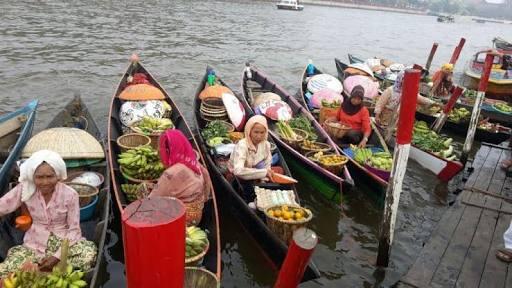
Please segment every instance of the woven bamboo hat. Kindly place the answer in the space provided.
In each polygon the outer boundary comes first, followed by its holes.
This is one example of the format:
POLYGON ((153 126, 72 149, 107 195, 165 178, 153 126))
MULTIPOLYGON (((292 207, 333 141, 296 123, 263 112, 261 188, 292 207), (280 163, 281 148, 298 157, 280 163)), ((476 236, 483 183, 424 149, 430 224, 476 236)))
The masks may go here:
POLYGON ((136 85, 131 85, 127 87, 120 93, 119 98, 125 100, 135 101, 156 100, 164 100, 165 96, 161 90, 151 85, 147 84, 134 84, 136 85))
POLYGON ((83 130, 75 128, 59 127, 44 130, 32 137, 28 142, 22 152, 22 158, 29 158, 34 152, 45 149, 57 152, 63 159, 93 159, 104 158, 105 156, 102 145, 90 134, 83 130))

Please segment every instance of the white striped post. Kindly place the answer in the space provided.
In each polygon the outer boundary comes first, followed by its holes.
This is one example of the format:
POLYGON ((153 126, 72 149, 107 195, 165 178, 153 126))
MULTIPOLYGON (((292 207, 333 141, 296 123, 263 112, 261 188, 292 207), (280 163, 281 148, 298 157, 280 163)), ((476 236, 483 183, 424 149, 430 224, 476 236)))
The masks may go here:
POLYGON ((388 186, 386 192, 384 211, 384 215, 380 231, 377 265, 387 267, 389 262, 389 257, 391 248, 399 201, 402 189, 402 185, 407 165, 412 137, 419 86, 421 71, 413 69, 408 69, 405 73, 402 88, 402 96, 400 106, 396 143, 393 158, 393 163, 388 186))
POLYGON ((433 130, 438 133, 440 132, 446 121, 450 112, 453 108, 456 102, 462 93, 464 89, 462 87, 456 86, 449 100, 441 112, 441 114, 432 125, 432 130, 433 130))
POLYGON ((467 161, 468 155, 471 150, 477 126, 478 126, 478 121, 483 100, 485 96, 485 92, 487 88, 488 81, 495 53, 487 53, 484 65, 479 84, 479 86, 475 102, 472 113, 468 131, 464 145, 461 157, 461 161, 464 165, 467 161))

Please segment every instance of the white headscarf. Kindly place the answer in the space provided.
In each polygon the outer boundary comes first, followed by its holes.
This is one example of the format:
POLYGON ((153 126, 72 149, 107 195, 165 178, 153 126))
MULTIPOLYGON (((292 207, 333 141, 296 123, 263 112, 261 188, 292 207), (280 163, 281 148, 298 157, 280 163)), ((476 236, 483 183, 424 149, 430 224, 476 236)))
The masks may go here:
POLYGON ((34 181, 34 174, 37 168, 44 162, 50 165, 54 170, 58 179, 63 180, 67 178, 66 164, 62 158, 58 153, 48 150, 41 150, 32 154, 32 156, 22 163, 20 167, 20 173, 19 182, 22 183, 22 194, 21 198, 22 202, 24 202, 31 198, 35 191, 36 191, 36 187, 34 181))

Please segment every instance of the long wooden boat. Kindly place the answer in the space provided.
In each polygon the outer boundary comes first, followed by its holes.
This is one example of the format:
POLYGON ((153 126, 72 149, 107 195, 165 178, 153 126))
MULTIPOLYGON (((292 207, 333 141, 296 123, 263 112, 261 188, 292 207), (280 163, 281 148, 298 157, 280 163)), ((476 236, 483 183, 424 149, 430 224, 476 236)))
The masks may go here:
MULTIPOLYGON (((280 151, 289 155, 300 164, 295 166, 300 170, 296 170, 307 178, 308 182, 319 191, 328 197, 340 202, 342 187, 349 185, 349 187, 353 185, 353 180, 346 166, 342 170, 342 175, 337 175, 325 169, 282 140, 278 134, 273 130, 276 126, 273 120, 269 125, 270 133, 274 140, 281 149, 280 151)), ((259 93, 272 92, 280 96, 282 100, 289 105, 294 115, 300 115, 309 120, 318 137, 317 141, 328 144, 335 154, 340 154, 336 148, 337 146, 307 109, 303 107, 295 98, 259 70, 249 65, 244 71, 242 77, 242 88, 243 96, 242 100, 252 109, 251 105, 249 105, 251 97, 255 96, 259 93), (252 76, 248 78, 247 68, 252 76)))
MULTIPOLYGON (((477 128, 475 134, 475 140, 481 142, 496 144, 502 143, 510 138, 510 129, 503 129, 495 131, 490 131, 485 129, 477 128)), ((455 122, 447 120, 444 125, 442 131, 449 131, 457 135, 465 137, 467 133, 469 126, 469 121, 465 121, 455 122)), ((415 117, 417 120, 424 121, 430 124, 434 123, 437 117, 428 114, 421 111, 416 111, 416 115, 415 117)))
MULTIPOLYGON (((228 207, 232 214, 245 228, 255 240, 264 252, 267 258, 270 259, 275 268, 280 268, 286 256, 288 248, 285 243, 276 236, 269 228, 266 224, 266 220, 264 214, 249 207, 247 202, 242 197, 243 193, 241 183, 235 179, 228 179, 221 167, 225 165, 225 157, 218 156, 206 145, 205 140, 200 133, 197 133, 197 138, 212 177, 222 188, 218 189, 224 207, 228 207)), ((194 117, 196 126, 199 130, 203 129, 207 123, 200 115, 200 103, 199 95, 207 83, 208 71, 214 70, 210 67, 207 67, 206 72, 201 81, 197 90, 194 100, 194 117)), ((310 263, 305 272, 303 277, 303 281, 319 278, 320 274, 314 263, 310 263)), ((265 183, 266 187, 271 187, 271 189, 284 189, 288 190, 292 189, 295 193, 297 202, 300 202, 295 185, 282 185, 265 183)), ((282 167, 286 175, 291 176, 291 173, 283 157, 277 148, 273 154, 278 156, 279 162, 275 165, 282 167)), ((245 102, 241 99, 240 95, 235 95, 239 100, 245 110, 247 119, 252 116, 252 112, 245 102)), ((216 73, 217 77, 217 83, 229 88, 216 73)), ((275 145, 271 137, 268 140, 275 145)))
MULTIPOLYGON (((368 190, 376 193, 378 197, 383 196, 385 191, 387 187, 388 182, 377 175, 373 173, 360 164, 354 160, 353 155, 351 148, 347 147, 342 147, 338 145, 337 147, 341 153, 349 158, 349 170, 356 180, 358 185, 364 185, 369 186, 373 189, 368 190)), ((300 91, 299 100, 303 106, 310 111, 313 116, 317 119, 317 113, 311 109, 307 102, 306 94, 307 88, 307 82, 308 78, 318 74, 324 73, 316 67, 315 67, 313 75, 308 76, 307 71, 307 64, 303 71, 301 79, 300 91)), ((372 149, 378 150, 382 148, 378 143, 378 141, 373 141, 374 143, 372 149)))
MULTIPOLYGON (((410 154, 410 158, 414 160, 420 164, 420 165, 434 173, 440 180, 445 181, 449 181, 454 177, 463 169, 463 165, 459 161, 446 159, 429 152, 420 149, 414 145, 411 145, 410 154)), ((348 67, 344 64, 339 59, 335 59, 335 61, 339 77, 342 81, 344 78, 344 67, 348 67)), ((388 143, 390 147, 394 147, 394 138, 388 143)))
MULTIPOLYGON (((98 249, 98 255, 93 269, 87 272, 85 279, 88 283, 90 287, 100 287, 100 273, 104 268, 104 259, 102 256, 104 248, 108 224, 110 217, 110 196, 109 191, 110 180, 106 161, 104 161, 90 166, 80 167, 79 171, 93 171, 101 173, 105 178, 98 196, 98 200, 93 217, 89 220, 80 223, 83 236, 87 239, 94 242, 98 249)), ((91 115, 79 96, 75 96, 54 118, 46 128, 63 127, 83 127, 84 118, 87 124, 85 130, 96 138, 99 142, 104 143, 104 139, 91 115)), ((12 213, 2 221, 0 228, 0 257, 4 258, 8 249, 14 245, 19 245, 23 243, 23 232, 14 228, 13 224, 16 213, 12 213)), ((14 184, 17 180, 16 175, 13 172, 5 177, 14 184)), ((15 165, 12 162, 11 166, 15 165)))
MULTIPOLYGON (((117 97, 124 89, 127 86, 128 78, 137 73, 144 73, 151 84, 162 91, 165 96, 165 100, 172 108, 171 119, 176 129, 179 129, 189 140, 195 150, 199 152, 200 150, 191 130, 182 114, 176 104, 170 96, 156 80, 143 66, 139 61, 132 61, 126 71, 123 75, 114 95, 111 101, 108 124, 108 159, 112 181, 112 192, 116 200, 118 210, 122 212, 129 203, 125 194, 122 192, 121 187, 125 180, 120 170, 120 167, 117 161, 117 155, 122 152, 116 142, 117 138, 123 134, 122 127, 119 117, 119 110, 124 101, 117 97)), ((217 280, 221 278, 221 249, 219 221, 218 211, 217 207, 216 194, 212 192, 211 199, 206 202, 204 206, 202 219, 198 226, 209 231, 208 239, 210 244, 210 248, 204 258, 203 264, 206 268, 217 276, 217 280)), ((203 155, 200 155, 200 162, 205 165, 203 155)))
MULTIPOLYGON (((0 191, 5 192, 9 179, 8 175, 12 172, 11 169, 16 160, 20 157, 21 151, 31 136, 38 104, 38 100, 32 100, 23 107, 15 111, 0 116, 0 191)), ((1 192, 0 196, 4 194, 1 192)))
MULTIPOLYGON (((504 60, 505 55, 512 58, 512 51, 503 50, 502 53, 495 56, 485 96, 487 98, 503 100, 512 103, 512 79, 509 75, 512 63, 506 64, 504 60), (511 65, 508 67, 504 67, 507 65, 511 65)), ((461 82, 462 86, 474 90, 478 90, 478 87, 485 60, 485 57, 489 50, 484 50, 476 53, 471 60, 469 60, 464 72, 461 82)))

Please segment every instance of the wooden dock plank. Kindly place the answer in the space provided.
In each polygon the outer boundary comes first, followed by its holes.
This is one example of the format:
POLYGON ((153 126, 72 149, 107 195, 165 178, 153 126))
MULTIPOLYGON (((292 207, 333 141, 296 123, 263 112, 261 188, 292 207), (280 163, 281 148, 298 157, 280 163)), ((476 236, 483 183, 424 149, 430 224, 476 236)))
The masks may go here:
POLYGON ((480 171, 475 183, 474 183, 472 187, 483 190, 487 190, 489 187, 495 171, 497 166, 496 164, 500 158, 501 154, 502 154, 502 150, 497 148, 492 148, 487 155, 486 159, 480 169, 480 171))
POLYGON ((465 209, 461 219, 439 264, 435 272, 432 280, 432 284, 437 284, 443 287, 453 287, 455 284, 469 249, 470 244, 477 227, 482 210, 483 209, 471 206, 465 207, 465 209))
POLYGON ((496 258, 495 254, 498 247, 503 246, 503 234, 508 227, 510 223, 510 217, 504 214, 500 214, 497 223, 493 237, 493 239, 485 261, 485 267, 479 282, 481 288, 488 287, 512 287, 512 286, 505 286, 505 279, 507 275, 507 265, 506 265, 498 259, 496 258))
MULTIPOLYGON (((426 287, 430 281, 449 243, 449 241, 459 222, 466 206, 466 205, 456 204, 444 214, 439 223, 444 223, 444 225, 439 225, 433 233, 427 244, 423 248, 419 256, 416 261, 405 276, 401 279, 404 283, 418 287, 426 287)), ((466 192, 462 193, 461 197, 466 197, 470 195, 466 192)))
POLYGON ((472 164, 472 166, 474 170, 471 174, 466 182, 465 187, 472 187, 475 183, 476 179, 480 173, 480 167, 482 166, 486 159, 491 149, 489 146, 482 146, 478 151, 476 155, 472 164))

